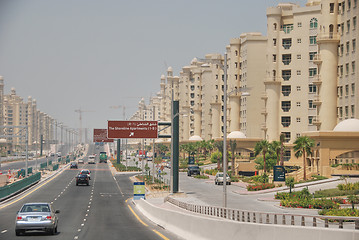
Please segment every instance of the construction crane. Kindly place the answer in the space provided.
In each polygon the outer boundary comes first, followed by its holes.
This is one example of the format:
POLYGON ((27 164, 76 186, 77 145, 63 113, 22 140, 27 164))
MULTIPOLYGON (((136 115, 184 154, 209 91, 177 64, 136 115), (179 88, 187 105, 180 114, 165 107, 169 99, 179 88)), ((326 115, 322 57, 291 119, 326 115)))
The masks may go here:
POLYGON ((123 120, 126 120, 126 106, 122 105, 119 105, 115 106, 110 106, 111 109, 118 109, 122 108, 123 114, 123 120))
POLYGON ((82 113, 87 112, 95 112, 91 110, 81 110, 81 107, 80 109, 76 109, 75 112, 78 113, 79 113, 79 118, 80 126, 79 130, 80 140, 79 138, 81 144, 82 142, 82 113))

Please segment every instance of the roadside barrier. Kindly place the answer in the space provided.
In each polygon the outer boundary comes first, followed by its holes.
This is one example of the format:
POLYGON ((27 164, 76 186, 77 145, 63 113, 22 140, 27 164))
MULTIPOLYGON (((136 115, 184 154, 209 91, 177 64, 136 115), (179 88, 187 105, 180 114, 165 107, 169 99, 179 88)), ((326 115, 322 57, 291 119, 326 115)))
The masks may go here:
POLYGON ((344 222, 350 221, 355 223, 354 224, 350 223, 346 224, 346 229, 354 227, 355 230, 359 230, 359 217, 343 217, 333 216, 311 215, 306 215, 279 213, 268 213, 253 211, 249 211, 226 208, 209 206, 191 204, 179 201, 175 199, 167 196, 164 200, 188 211, 189 211, 205 215, 213 216, 235 221, 245 222, 252 223, 259 223, 280 225, 290 225, 312 227, 323 227, 325 228, 338 226, 339 229, 343 229, 344 222))
POLYGON ((57 164, 53 166, 53 171, 55 171, 59 169, 59 164, 57 164))
POLYGON ((43 169, 47 167, 47 162, 42 163, 40 165, 40 169, 43 169))
POLYGON ((0 200, 1 200, 5 199, 22 190, 27 188, 37 182, 40 181, 41 177, 41 173, 39 172, 35 174, 21 180, 15 182, 11 184, 1 187, 0 188, 0 200))

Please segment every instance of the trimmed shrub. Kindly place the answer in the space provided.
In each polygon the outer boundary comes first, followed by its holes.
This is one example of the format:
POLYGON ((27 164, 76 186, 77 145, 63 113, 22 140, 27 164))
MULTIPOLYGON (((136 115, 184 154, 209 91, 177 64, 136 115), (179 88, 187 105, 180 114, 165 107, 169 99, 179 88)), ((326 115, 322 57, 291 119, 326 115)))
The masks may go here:
POLYGON ((276 186, 272 183, 261 183, 263 184, 248 185, 247 188, 248 191, 258 191, 268 189, 274 188, 276 186))

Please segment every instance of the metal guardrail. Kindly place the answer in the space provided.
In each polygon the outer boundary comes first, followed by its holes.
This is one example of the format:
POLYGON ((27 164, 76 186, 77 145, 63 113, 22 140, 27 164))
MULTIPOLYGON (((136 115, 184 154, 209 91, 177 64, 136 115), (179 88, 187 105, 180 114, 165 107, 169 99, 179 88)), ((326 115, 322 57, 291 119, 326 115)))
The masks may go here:
POLYGON ((21 180, 15 182, 11 184, 1 187, 0 188, 0 200, 7 198, 16 193, 28 187, 37 182, 41 179, 41 174, 40 172, 35 174, 21 180))
POLYGON ((355 224, 345 224, 347 230, 347 225, 349 228, 354 225, 354 230, 359 230, 359 217, 341 217, 333 216, 311 215, 304 215, 285 213, 269 213, 234 209, 210 206, 191 204, 179 201, 170 197, 166 197, 165 200, 179 207, 189 211, 201 214, 206 215, 223 218, 235 221, 255 223, 274 224, 305 226, 320 227, 329 228, 329 226, 334 226, 334 228, 337 224, 339 229, 343 229, 345 221, 351 221, 355 224))

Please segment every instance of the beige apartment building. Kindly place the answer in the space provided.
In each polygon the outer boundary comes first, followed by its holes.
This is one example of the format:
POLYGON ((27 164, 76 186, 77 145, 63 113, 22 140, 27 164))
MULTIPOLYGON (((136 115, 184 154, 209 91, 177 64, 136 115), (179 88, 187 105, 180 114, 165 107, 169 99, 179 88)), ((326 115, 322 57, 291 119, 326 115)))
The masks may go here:
MULTIPOLYGON (((43 135, 45 140, 54 140, 54 119, 38 110, 36 101, 29 96, 26 103, 21 96, 16 95, 16 90, 12 87, 10 94, 6 95, 4 93, 4 81, 2 77, 0 77, 0 105, 1 113, 0 117, 2 126, 28 126, 28 142, 29 150, 34 150, 40 146, 40 136, 43 135)), ((7 147, 8 146, 10 151, 25 151, 26 142, 25 131, 24 129, 13 127, 15 128, 3 128, 2 134, 7 135, 12 135, 15 137, 9 137, 5 138, 7 147)), ((49 149, 49 144, 47 143, 44 147, 45 149, 49 149)))

